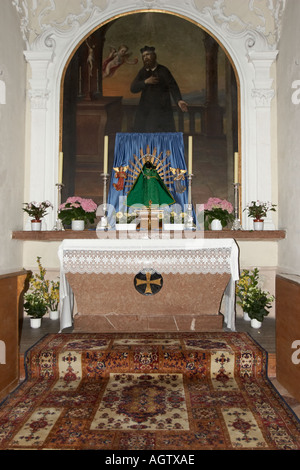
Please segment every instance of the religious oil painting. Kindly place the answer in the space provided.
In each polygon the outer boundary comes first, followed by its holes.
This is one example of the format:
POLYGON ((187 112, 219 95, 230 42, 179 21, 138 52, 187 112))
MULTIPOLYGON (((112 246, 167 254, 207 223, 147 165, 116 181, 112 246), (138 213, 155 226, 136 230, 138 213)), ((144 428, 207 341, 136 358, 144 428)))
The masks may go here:
MULTIPOLYGON (((62 144, 64 155, 64 197, 78 195, 91 198, 101 205, 103 194, 103 182, 104 136, 108 136, 108 170, 111 180, 116 174, 120 177, 110 186, 119 191, 124 186, 126 167, 114 167, 116 136, 153 133, 177 133, 182 135, 185 162, 188 166, 188 154, 189 138, 192 138, 192 201, 194 205, 206 203, 211 196, 233 201, 234 152, 238 152, 238 100, 236 76, 228 56, 220 44, 197 24, 175 15, 155 12, 142 12, 122 16, 102 25, 83 40, 74 53, 65 72, 63 100, 62 144), (145 91, 145 83, 157 83, 162 78, 168 86, 148 95, 145 91)), ((182 183, 184 178, 183 173, 176 180, 182 190, 187 189, 182 183)), ((134 153, 129 145, 127 152, 134 153)))

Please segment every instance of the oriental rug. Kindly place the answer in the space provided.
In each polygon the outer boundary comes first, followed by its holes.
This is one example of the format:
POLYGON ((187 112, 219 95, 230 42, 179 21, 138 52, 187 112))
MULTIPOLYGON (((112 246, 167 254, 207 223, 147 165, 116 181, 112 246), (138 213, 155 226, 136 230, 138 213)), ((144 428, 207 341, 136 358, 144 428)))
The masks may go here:
POLYGON ((48 335, 26 353, 26 379, 0 406, 0 450, 18 449, 23 450, 131 450, 164 451, 217 450, 300 450, 300 425, 298 420, 282 399, 267 378, 267 354, 245 333, 220 332, 216 333, 197 333, 83 334, 79 333, 48 335))

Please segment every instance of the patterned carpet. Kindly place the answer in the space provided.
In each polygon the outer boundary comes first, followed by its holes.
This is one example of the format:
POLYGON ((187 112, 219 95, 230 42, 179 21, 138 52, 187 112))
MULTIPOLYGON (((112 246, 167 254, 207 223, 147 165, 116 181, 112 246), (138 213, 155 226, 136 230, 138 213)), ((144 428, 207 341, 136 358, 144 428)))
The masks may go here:
POLYGON ((103 450, 166 450, 248 450, 253 449, 276 450, 300 450, 300 423, 280 397, 266 377, 267 358, 265 352, 245 333, 215 333, 145 334, 65 334, 47 335, 26 354, 27 377, 24 383, 0 405, 0 450, 18 449, 103 450))

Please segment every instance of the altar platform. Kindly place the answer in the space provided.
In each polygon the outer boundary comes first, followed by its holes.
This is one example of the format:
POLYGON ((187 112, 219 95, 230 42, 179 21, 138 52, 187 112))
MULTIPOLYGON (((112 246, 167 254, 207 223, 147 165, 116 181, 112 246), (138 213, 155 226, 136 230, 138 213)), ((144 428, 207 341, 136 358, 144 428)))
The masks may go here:
POLYGON ((59 246, 61 299, 61 329, 73 326, 75 331, 97 332, 132 331, 136 332, 143 331, 220 331, 223 327, 223 321, 229 329, 235 329, 235 297, 234 286, 238 276, 238 248, 234 239, 173 239, 170 244, 170 239, 140 239, 65 239, 59 246), (219 311, 222 299, 225 303, 224 317, 219 311), (73 295, 75 301, 73 314, 73 295))

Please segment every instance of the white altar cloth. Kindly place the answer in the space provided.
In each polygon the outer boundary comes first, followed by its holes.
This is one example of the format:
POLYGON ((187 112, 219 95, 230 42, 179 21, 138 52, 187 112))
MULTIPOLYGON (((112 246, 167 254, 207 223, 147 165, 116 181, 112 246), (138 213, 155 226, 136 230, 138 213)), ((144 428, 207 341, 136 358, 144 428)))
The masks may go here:
POLYGON ((73 298, 71 290, 66 278, 66 273, 107 273, 114 274, 131 273, 135 274, 146 269, 153 269, 161 273, 185 274, 228 273, 231 277, 224 294, 225 306, 224 319, 228 329, 235 330, 235 281, 239 279, 238 248, 234 239, 124 239, 71 239, 63 241, 59 248, 58 253, 60 264, 60 330, 72 326, 72 306, 73 298))

